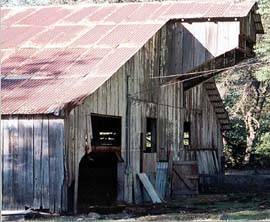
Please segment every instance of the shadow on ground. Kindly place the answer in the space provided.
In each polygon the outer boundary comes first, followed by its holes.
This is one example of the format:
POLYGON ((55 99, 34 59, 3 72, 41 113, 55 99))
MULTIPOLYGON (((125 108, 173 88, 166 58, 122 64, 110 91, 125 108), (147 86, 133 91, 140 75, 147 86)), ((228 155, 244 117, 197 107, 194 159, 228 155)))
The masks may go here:
POLYGON ((270 220, 270 193, 260 193, 246 194, 240 193, 238 194, 214 195, 199 195, 198 197, 184 198, 167 203, 152 205, 154 204, 134 205, 120 205, 104 206, 100 207, 96 206, 89 206, 89 211, 88 213, 75 216, 58 216, 33 214, 31 217, 25 220, 30 222, 35 221, 48 221, 52 222, 57 221, 131 221, 178 221, 180 220, 185 221, 198 220, 200 221, 205 220, 209 221, 226 220, 270 220))

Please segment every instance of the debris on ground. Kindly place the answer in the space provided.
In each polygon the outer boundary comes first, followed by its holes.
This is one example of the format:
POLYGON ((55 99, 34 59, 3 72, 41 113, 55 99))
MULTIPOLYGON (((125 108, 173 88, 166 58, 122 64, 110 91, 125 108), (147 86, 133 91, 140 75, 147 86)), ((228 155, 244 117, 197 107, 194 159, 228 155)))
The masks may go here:
POLYGON ((51 222, 68 221, 77 222, 81 221, 86 222, 98 221, 102 222, 115 221, 133 221, 131 222, 150 221, 205 221, 250 220, 266 220, 270 219, 270 193, 262 193, 260 194, 244 194, 200 195, 196 197, 183 198, 169 202, 160 204, 145 203, 140 205, 124 204, 115 204, 108 206, 89 206, 87 212, 74 216, 63 216, 51 214, 48 212, 40 212, 32 211, 34 216, 33 219, 29 218, 28 221, 34 220, 36 222, 40 219, 51 222))

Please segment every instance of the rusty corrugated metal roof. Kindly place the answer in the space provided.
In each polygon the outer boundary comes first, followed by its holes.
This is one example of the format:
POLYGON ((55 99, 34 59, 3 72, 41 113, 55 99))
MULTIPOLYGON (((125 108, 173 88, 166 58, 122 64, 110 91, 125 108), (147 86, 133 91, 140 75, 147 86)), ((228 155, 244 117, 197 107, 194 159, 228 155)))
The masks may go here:
POLYGON ((2 114, 27 114, 52 113, 57 111, 69 103, 75 103, 93 92, 108 79, 124 64, 170 19, 189 18, 226 18, 245 17, 254 5, 254 2, 237 3, 225 2, 209 2, 203 1, 162 2, 110 4, 42 7, 1 8, 2 22, 1 28, 2 32, 1 45, 2 65, 1 69, 2 81, 2 114))

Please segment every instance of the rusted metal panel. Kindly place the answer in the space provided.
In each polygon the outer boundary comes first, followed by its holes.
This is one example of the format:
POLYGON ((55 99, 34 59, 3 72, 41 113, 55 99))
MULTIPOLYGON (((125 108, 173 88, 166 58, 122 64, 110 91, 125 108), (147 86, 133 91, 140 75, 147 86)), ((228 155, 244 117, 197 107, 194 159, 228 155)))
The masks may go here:
POLYGON ((75 38, 81 33, 89 29, 88 26, 72 25, 65 26, 57 25, 59 26, 54 26, 53 28, 41 33, 37 35, 33 38, 29 40, 31 44, 44 46, 45 45, 52 45, 50 46, 59 45, 66 45, 72 42, 74 38, 75 38))
POLYGON ((127 24, 123 25, 119 24, 121 25, 116 26, 113 30, 103 37, 97 42, 97 44, 102 45, 107 45, 111 47, 115 48, 122 43, 128 41, 136 30, 138 25, 136 24, 127 24), (118 37, 121 36, 121 38, 118 37))
MULTIPOLYGON (((233 3, 211 3, 206 11, 206 2, 180 2, 156 3, 134 3, 78 6, 44 7, 13 9, 1 9, 6 15, 3 19, 4 28, 3 29, 2 48, 9 51, 2 63, 3 74, 14 78, 14 87, 10 87, 12 81, 3 79, 3 113, 47 113, 62 108, 70 102, 74 103, 79 102, 97 89, 134 55, 140 48, 164 26, 169 19, 206 17, 226 17, 226 11, 232 7, 233 3), (40 79, 40 81, 33 81, 29 79, 29 83, 19 84, 18 78, 40 79), (33 100, 39 97, 47 98, 44 103, 33 100), (97 76, 107 76, 102 79, 91 79, 97 76), (61 84, 70 88, 64 89, 61 84), (74 84, 70 85, 71 77, 74 84), (41 84, 49 84, 41 87, 41 84), (37 86, 34 82, 39 82, 37 86)), ((239 18, 247 15, 255 3, 235 3, 237 7, 236 14, 239 18)), ((189 52, 188 64, 184 63, 186 67, 192 67, 194 62, 198 65, 201 61, 189 52)), ((188 37, 184 44, 187 53, 191 44, 188 37)), ((209 41, 206 36, 206 46, 209 41)), ((233 19, 234 14, 229 16, 233 19)))
POLYGON ((39 27, 35 26, 27 27, 27 28, 19 26, 11 26, 6 29, 5 29, 1 39, 1 47, 5 49, 10 48, 17 48, 18 46, 19 45, 23 43, 34 35, 44 30, 44 27, 39 27))
POLYGON ((1 12, 1 25, 5 26, 3 27, 8 26, 14 24, 21 20, 27 16, 28 16, 35 11, 34 9, 30 8, 31 9, 26 9, 20 10, 16 13, 15 14, 11 13, 11 15, 9 15, 12 11, 11 9, 2 9, 1 12), (8 14, 6 16, 2 14, 2 12, 3 10, 5 15, 5 11, 7 11, 8 10, 8 14))
POLYGON ((103 24, 99 25, 99 24, 93 27, 90 27, 90 30, 86 33, 84 34, 80 37, 73 43, 70 45, 73 47, 83 46, 88 47, 94 44, 102 37, 111 31, 111 30, 116 27, 113 25, 106 25, 108 24, 102 25, 103 24))
POLYGON ((33 26, 31 25, 38 26, 49 26, 55 23, 64 17, 68 15, 73 11, 70 9, 58 7, 44 7, 42 8, 36 8, 37 10, 33 13, 28 16, 24 19, 18 22, 17 24, 24 25, 28 25, 33 26))
POLYGON ((90 16, 94 13, 96 12, 96 10, 100 8, 98 5, 90 5, 92 6, 87 6, 83 8, 77 8, 72 12, 73 13, 69 15, 65 17, 64 17, 62 22, 64 23, 66 22, 71 23, 75 23, 79 22, 84 19, 90 16))
POLYGON ((158 3, 143 3, 141 7, 137 10, 136 10, 129 16, 128 17, 128 21, 133 22, 144 22, 150 19, 151 16, 153 20, 158 18, 158 16, 154 17, 151 15, 156 12, 161 6, 162 8, 162 5, 158 3))
MULTIPOLYGON (((29 59, 32 55, 36 53, 38 50, 31 48, 33 49, 22 49, 18 50, 16 54, 13 54, 6 59, 4 61, 1 66, 1 75, 8 75, 13 73, 17 74, 15 71, 15 69, 19 67, 22 63, 29 59)), ((22 74, 21 72, 20 74, 22 74)))
POLYGON ((74 62, 68 69, 67 73, 72 76, 84 76, 90 73, 91 73, 91 71, 97 64, 103 60, 105 56, 106 56, 110 53, 112 49, 108 48, 94 48, 87 51, 87 52, 83 54, 76 60, 74 62))
POLYGON ((115 11, 106 18, 105 21, 109 22, 113 22, 117 23, 128 20, 130 15, 141 6, 141 4, 135 3, 131 5, 129 4, 125 4, 121 7, 118 7, 116 11, 115 11))
POLYGON ((234 18, 243 17, 247 16, 247 15, 254 5, 254 3, 252 4, 247 4, 247 2, 237 3, 233 3, 229 1, 219 2, 218 1, 214 2, 200 1, 193 2, 185 1, 181 1, 183 2, 178 2, 173 5, 171 5, 169 9, 164 12, 164 15, 174 15, 178 17, 179 18, 216 18, 214 17, 223 18, 228 18, 232 17, 234 18))
POLYGON ((90 22, 97 22, 97 21, 99 22, 105 20, 106 16, 107 17, 114 12, 117 8, 117 6, 115 5, 104 5, 101 7, 99 7, 99 9, 95 11, 96 12, 89 16, 87 16, 87 20, 90 22))

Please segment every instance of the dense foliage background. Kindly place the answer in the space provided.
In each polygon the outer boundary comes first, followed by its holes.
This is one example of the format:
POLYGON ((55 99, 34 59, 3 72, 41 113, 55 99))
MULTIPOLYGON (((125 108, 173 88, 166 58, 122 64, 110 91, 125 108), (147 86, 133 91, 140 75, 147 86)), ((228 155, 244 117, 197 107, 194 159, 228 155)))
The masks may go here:
POLYGON ((256 166, 270 167, 270 0, 261 0, 258 2, 259 6, 259 12, 262 16, 262 20, 264 27, 265 34, 258 37, 258 42, 256 46, 256 57, 242 63, 247 65, 238 69, 234 69, 221 75, 218 79, 218 85, 231 120, 231 130, 225 133, 225 138, 226 144, 225 151, 227 159, 227 163, 229 167, 256 166))

